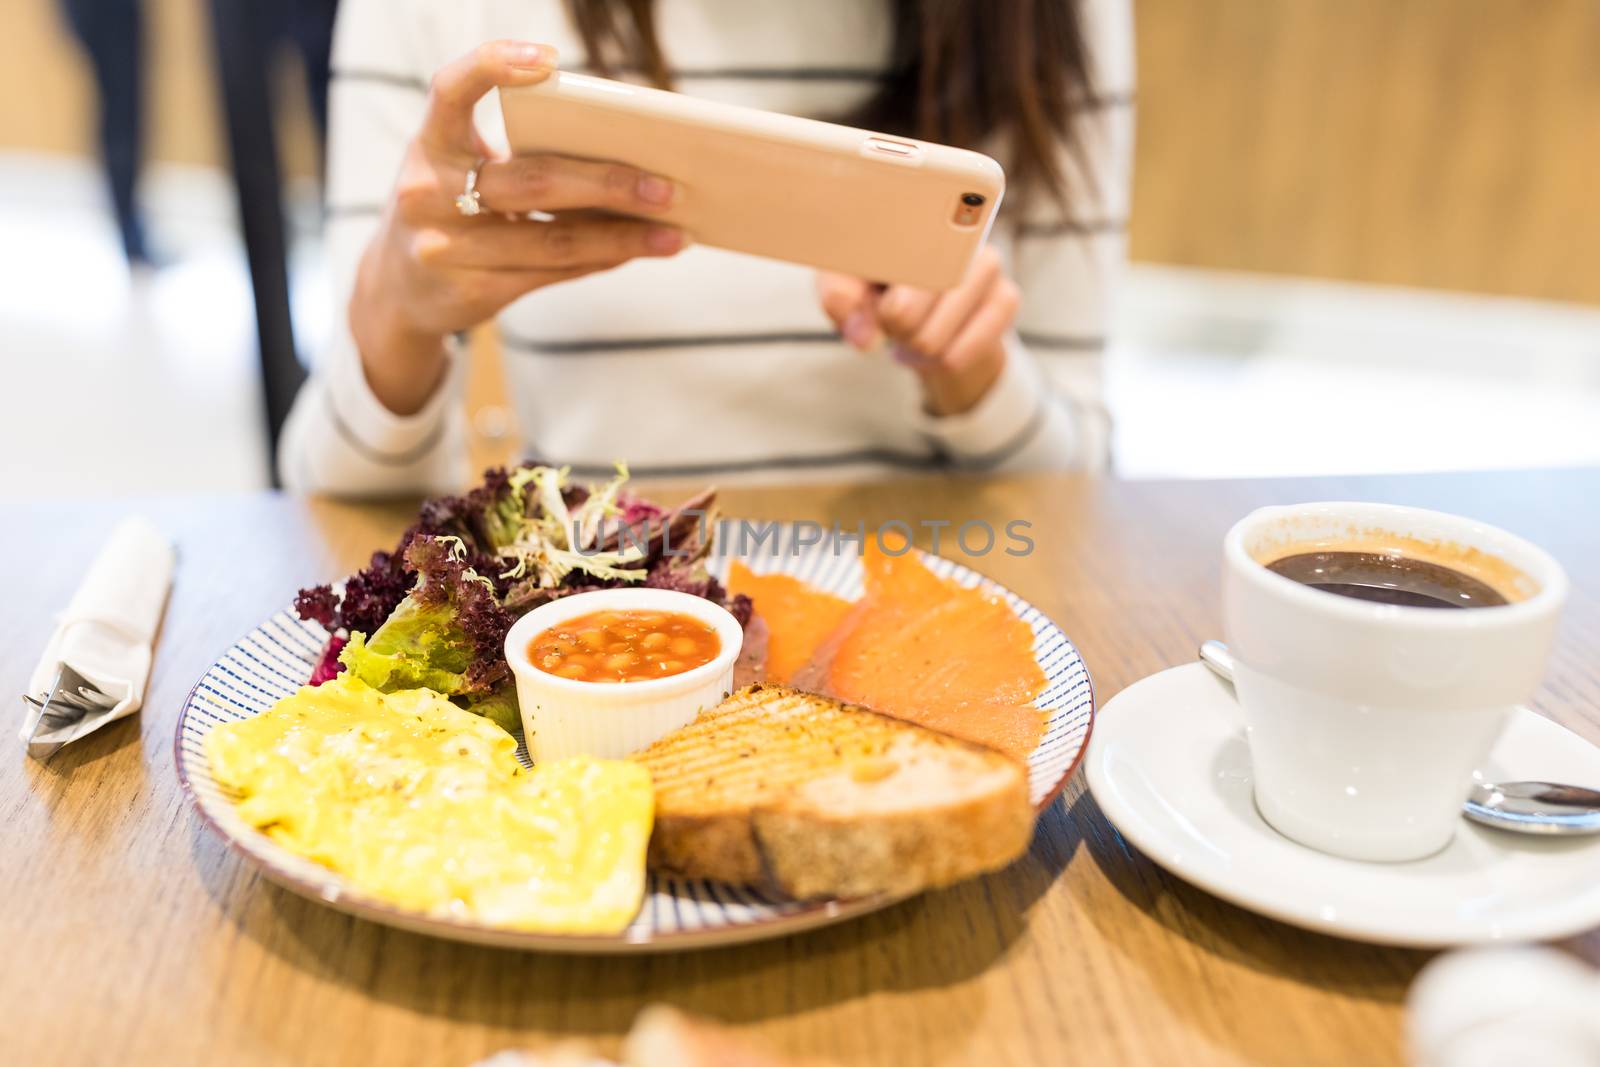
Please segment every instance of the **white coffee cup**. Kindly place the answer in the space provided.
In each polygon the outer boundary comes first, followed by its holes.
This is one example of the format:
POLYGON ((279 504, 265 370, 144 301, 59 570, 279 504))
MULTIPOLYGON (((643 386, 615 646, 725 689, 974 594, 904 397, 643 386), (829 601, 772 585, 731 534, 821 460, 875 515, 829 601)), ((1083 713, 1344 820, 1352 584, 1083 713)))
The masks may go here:
POLYGON ((1472 779, 1517 704, 1530 700, 1543 675, 1568 583, 1562 568, 1548 553, 1510 533, 1467 518, 1402 506, 1334 502, 1260 508, 1234 525, 1224 541, 1224 628, 1235 662, 1235 690, 1246 720, 1258 810, 1279 831, 1302 844, 1352 859, 1398 861, 1427 857, 1450 842, 1472 779), (1511 601, 1505 605, 1459 609, 1380 604, 1315 589, 1269 570, 1267 564, 1291 555, 1318 551, 1388 551, 1449 567, 1485 582, 1511 601))

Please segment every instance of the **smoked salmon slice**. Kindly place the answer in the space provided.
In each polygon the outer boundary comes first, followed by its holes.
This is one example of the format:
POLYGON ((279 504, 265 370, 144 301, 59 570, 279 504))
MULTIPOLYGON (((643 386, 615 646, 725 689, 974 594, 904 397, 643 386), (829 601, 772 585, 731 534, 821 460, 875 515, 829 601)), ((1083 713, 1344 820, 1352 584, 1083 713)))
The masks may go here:
POLYGON ((839 635, 827 643, 832 654, 823 685, 830 695, 1026 759, 1039 744, 1044 728, 1044 713, 1032 704, 1048 681, 1033 656, 1033 633, 998 593, 966 588, 932 573, 911 551, 897 555, 870 541, 863 554, 865 597, 839 635))
POLYGON ((836 630, 851 610, 851 602, 821 591, 791 576, 782 574, 756 574, 739 561, 731 561, 727 585, 731 593, 749 595, 758 617, 766 623, 765 680, 788 684, 799 669, 810 660, 824 639, 836 630))

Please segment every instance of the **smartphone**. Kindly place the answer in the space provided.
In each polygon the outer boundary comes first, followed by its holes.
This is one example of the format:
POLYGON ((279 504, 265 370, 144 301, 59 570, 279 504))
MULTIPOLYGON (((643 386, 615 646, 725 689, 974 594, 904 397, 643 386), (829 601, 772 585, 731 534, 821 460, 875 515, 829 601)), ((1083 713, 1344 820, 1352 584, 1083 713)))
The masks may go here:
POLYGON ((988 234, 1004 192, 1004 172, 995 160, 976 152, 566 72, 535 86, 499 90, 509 144, 516 155, 542 153, 623 163, 672 179, 681 185, 676 203, 661 217, 681 227, 698 243, 853 275, 877 282, 941 290, 957 285, 988 234))

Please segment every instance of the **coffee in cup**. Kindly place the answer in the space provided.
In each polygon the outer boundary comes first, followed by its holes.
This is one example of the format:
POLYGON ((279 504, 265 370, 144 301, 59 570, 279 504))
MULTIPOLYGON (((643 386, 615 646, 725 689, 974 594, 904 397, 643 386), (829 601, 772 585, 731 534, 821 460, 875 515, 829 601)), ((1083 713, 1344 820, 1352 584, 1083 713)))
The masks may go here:
POLYGON ((1406 860, 1427 856, 1449 843, 1477 769, 1517 705, 1531 699, 1543 674, 1568 582, 1554 558, 1523 539, 1473 520, 1415 508, 1361 503, 1315 503, 1259 509, 1234 526, 1224 544, 1224 628, 1235 662, 1235 687, 1248 729, 1257 806, 1266 821, 1290 838, 1330 853, 1362 860, 1406 860))

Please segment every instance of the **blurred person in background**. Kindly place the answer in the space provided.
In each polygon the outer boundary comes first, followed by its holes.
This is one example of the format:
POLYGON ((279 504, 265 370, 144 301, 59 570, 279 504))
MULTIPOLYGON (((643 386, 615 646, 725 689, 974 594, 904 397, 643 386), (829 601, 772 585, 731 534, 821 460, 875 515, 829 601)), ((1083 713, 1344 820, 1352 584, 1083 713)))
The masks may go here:
POLYGON ((141 0, 62 0, 61 9, 66 23, 81 46, 91 66, 99 112, 98 136, 100 156, 125 256, 130 267, 150 266, 152 259, 135 193, 143 149, 143 13, 141 0))
POLYGON ((281 474, 291 487, 355 495, 451 489, 466 477, 460 332, 498 316, 513 401, 528 454, 594 476, 625 456, 639 475, 866 477, 916 470, 1010 470, 1104 465, 1109 434, 1098 385, 1109 289, 1121 260, 1131 132, 1132 40, 1127 0, 821 0, 803 5, 770 0, 344 0, 335 37, 329 168, 328 249, 342 326, 297 400, 280 447, 281 474), (939 295, 695 246, 677 231, 648 221, 676 195, 671 182, 602 162, 507 156, 494 87, 528 85, 548 77, 559 53, 562 66, 683 89, 695 95, 982 149, 1005 164, 1011 185, 988 245, 961 286, 939 295), (476 184, 483 213, 465 217, 455 205, 470 171, 484 159, 476 184), (530 211, 554 212, 555 222, 529 221, 530 211))
POLYGON ((330 52, 337 0, 210 0, 211 30, 239 220, 252 287, 269 446, 276 446, 279 430, 305 377, 294 336, 289 287, 287 233, 281 197, 282 183, 276 129, 281 103, 274 91, 274 63, 286 48, 297 54, 313 121, 321 144, 326 140, 330 52))

